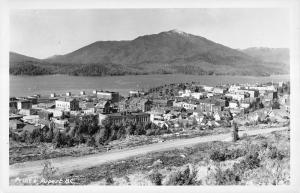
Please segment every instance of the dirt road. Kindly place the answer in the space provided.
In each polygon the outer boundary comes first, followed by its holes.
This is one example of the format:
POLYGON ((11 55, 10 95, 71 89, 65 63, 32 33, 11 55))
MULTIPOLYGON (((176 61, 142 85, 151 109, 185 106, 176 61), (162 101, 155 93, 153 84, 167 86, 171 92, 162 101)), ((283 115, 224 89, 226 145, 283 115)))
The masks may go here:
MULTIPOLYGON (((58 173, 63 173, 68 172, 74 170, 79 170, 100 165, 106 162, 114 161, 131 157, 151 152, 164 151, 176 148, 191 146, 200 143, 215 141, 225 141, 231 138, 231 134, 229 133, 227 134, 223 134, 192 138, 188 139, 178 139, 170 141, 159 143, 135 147, 131 149, 115 150, 110 152, 90 155, 79 157, 64 157, 52 159, 53 166, 58 169, 58 173)), ((24 177, 34 177, 40 175, 42 168, 42 164, 45 160, 37 160, 39 161, 34 161, 14 164, 10 166, 10 179, 23 176, 24 177)), ((255 135, 260 134, 269 133, 273 131, 279 131, 288 129, 288 127, 282 127, 278 128, 272 128, 255 130, 245 131, 240 131, 239 134, 241 136, 245 133, 248 135, 255 135)))

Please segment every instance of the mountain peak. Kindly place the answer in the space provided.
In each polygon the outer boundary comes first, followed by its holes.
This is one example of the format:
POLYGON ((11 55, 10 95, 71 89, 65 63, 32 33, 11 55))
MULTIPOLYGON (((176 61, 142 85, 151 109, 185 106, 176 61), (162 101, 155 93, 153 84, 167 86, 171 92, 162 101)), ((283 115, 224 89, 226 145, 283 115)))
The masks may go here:
POLYGON ((183 31, 177 29, 173 29, 169 31, 166 32, 169 33, 174 34, 185 35, 185 36, 189 35, 189 34, 183 31))

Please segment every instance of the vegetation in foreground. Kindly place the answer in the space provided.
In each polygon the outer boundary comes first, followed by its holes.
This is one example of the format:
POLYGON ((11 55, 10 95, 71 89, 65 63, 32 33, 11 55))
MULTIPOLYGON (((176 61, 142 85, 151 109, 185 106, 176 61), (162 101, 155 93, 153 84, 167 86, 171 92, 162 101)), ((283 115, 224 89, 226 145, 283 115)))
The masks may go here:
POLYGON ((100 166, 78 171, 74 171, 60 175, 47 175, 56 169, 54 168, 43 176, 52 179, 72 179, 73 183, 79 185, 95 184, 102 185, 275 185, 290 184, 290 142, 289 131, 279 131, 264 135, 250 136, 243 136, 236 142, 215 142, 203 143, 192 147, 162 152, 157 152, 120 161, 106 164, 100 166))

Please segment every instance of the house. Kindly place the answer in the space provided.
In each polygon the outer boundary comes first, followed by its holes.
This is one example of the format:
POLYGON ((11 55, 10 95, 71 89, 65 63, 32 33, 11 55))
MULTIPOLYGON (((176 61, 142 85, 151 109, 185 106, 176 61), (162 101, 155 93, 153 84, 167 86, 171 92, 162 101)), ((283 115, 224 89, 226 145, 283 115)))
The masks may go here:
POLYGON ((139 113, 121 112, 122 113, 104 114, 99 113, 99 125, 102 125, 104 120, 107 120, 114 124, 119 124, 125 121, 132 121, 138 123, 146 123, 150 121, 150 114, 141 112, 139 113))
POLYGON ((16 109, 18 108, 17 105, 17 101, 10 101, 9 104, 9 112, 12 113, 17 113, 18 110, 16 109))
POLYGON ((259 91, 258 90, 250 89, 240 89, 241 90, 237 90, 235 93, 243 94, 248 93, 250 98, 255 98, 259 96, 259 91))
POLYGON ((30 101, 31 101, 32 104, 37 104, 38 100, 38 98, 34 96, 29 96, 25 98, 30 101))
POLYGON ((22 120, 26 123, 34 124, 38 124, 39 120, 39 116, 37 115, 30 115, 28 116, 23 116, 22 120))
POLYGON ((191 93, 191 97, 192 97, 199 100, 200 99, 204 97, 204 94, 200 92, 193 92, 191 93))
POLYGON ((25 125, 25 123, 19 120, 9 120, 9 128, 13 130, 18 130, 22 129, 25 125))
POLYGON ((225 103, 218 101, 219 100, 208 98, 210 99, 207 99, 199 100, 199 104, 197 106, 197 110, 198 108, 201 112, 206 113, 211 113, 217 111, 222 111, 224 109, 225 105, 225 103))
POLYGON ((226 90, 223 88, 216 87, 212 89, 214 90, 212 92, 216 94, 224 94, 226 90))
POLYGON ((203 88, 206 92, 210 92, 213 91, 214 87, 208 86, 203 86, 203 88))
POLYGON ((229 108, 230 108, 234 109, 239 107, 239 102, 234 100, 232 101, 230 101, 229 104, 229 108))
MULTIPOLYGON (((96 112, 103 113, 109 113, 110 111, 110 105, 111 105, 110 101, 106 100, 99 100, 97 104, 95 106, 96 112)), ((90 109, 94 107, 91 105, 86 107, 88 107, 90 109)))
POLYGON ((215 121, 220 121, 221 119, 221 117, 220 112, 217 111, 213 113, 213 118, 214 116, 215 121))
POLYGON ((48 102, 46 103, 38 103, 37 106, 39 108, 47 109, 51 108, 55 108, 55 103, 53 102, 48 102))
POLYGON ((74 98, 68 97, 64 97, 66 98, 61 98, 55 101, 55 107, 58 109, 68 111, 78 111, 79 109, 79 101, 74 98))
POLYGON ((46 111, 50 113, 51 114, 52 112, 53 116, 54 117, 60 117, 68 113, 66 112, 62 109, 47 109, 46 111))
POLYGON ((39 111, 38 114, 40 119, 48 120, 52 120, 51 119, 53 116, 53 112, 48 112, 50 111, 41 110, 43 111, 39 111))
POLYGON ((278 97, 278 92, 276 91, 268 91, 267 93, 266 91, 264 98, 269 99, 271 100, 279 98, 278 97))
POLYGON ((240 108, 241 107, 246 109, 250 107, 250 103, 246 101, 242 101, 240 104, 240 108))
POLYGON ((119 94, 118 92, 102 91, 98 91, 96 92, 97 98, 106 100, 110 100, 113 102, 111 103, 119 102, 119 94))
POLYGON ((240 89, 242 87, 238 85, 231 85, 228 90, 228 92, 233 93, 234 93, 240 89))
POLYGON ((151 111, 150 113, 149 111, 150 116, 150 120, 151 122, 158 121, 164 121, 164 116, 163 118, 164 113, 162 112, 155 111, 151 111))
POLYGON ((26 124, 23 128, 21 133, 22 133, 26 132, 31 133, 35 130, 37 129, 41 129, 41 126, 37 126, 29 124, 26 124))
POLYGON ((225 96, 228 97, 232 98, 234 100, 240 101, 245 99, 245 94, 233 93, 226 93, 225 96))
POLYGON ((174 101, 173 104, 174 107, 176 107, 188 109, 192 110, 196 109, 197 105, 196 104, 192 102, 178 101, 174 101))
POLYGON ((62 130, 64 130, 69 126, 69 122, 68 119, 60 119, 54 118, 53 121, 54 125, 55 123, 55 128, 62 130))
POLYGON ((156 108, 163 107, 172 107, 173 105, 174 100, 166 99, 153 99, 152 102, 152 107, 156 108))
POLYGON ((26 116, 29 115, 36 115, 37 113, 38 112, 34 109, 20 109, 18 113, 18 114, 26 116))
POLYGON ((212 93, 206 93, 206 97, 209 98, 213 97, 215 95, 212 93))
POLYGON ((32 107, 32 102, 30 100, 26 100, 22 99, 22 100, 17 101, 17 108, 18 110, 23 109, 31 109, 32 107))
POLYGON ((192 92, 190 91, 192 90, 187 89, 186 90, 182 90, 178 91, 179 98, 180 97, 190 97, 192 92))

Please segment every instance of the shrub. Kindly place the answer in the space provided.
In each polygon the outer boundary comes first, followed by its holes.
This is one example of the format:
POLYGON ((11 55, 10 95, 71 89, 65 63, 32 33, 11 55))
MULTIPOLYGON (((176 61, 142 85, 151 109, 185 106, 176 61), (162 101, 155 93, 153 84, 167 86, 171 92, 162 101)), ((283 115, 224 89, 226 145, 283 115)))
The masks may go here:
POLYGON ((187 166, 183 166, 183 168, 181 170, 177 171, 174 172, 169 175, 167 181, 166 180, 166 185, 191 185, 195 184, 195 181, 196 173, 191 166, 191 165, 187 166))
POLYGON ((86 140, 88 141, 86 142, 88 146, 93 147, 97 146, 96 145, 96 142, 94 138, 95 137, 90 137, 86 140))
POLYGON ((234 170, 230 169, 226 169, 225 171, 221 170, 221 168, 217 168, 217 170, 215 174, 214 173, 215 182, 216 180, 216 185, 237 185, 241 180, 240 173, 234 170))
POLYGON ((228 149, 214 150, 209 156, 211 160, 221 162, 219 161, 224 161, 229 160, 236 159, 245 155, 246 155, 247 151, 245 149, 241 149, 240 148, 231 150, 228 149))
POLYGON ((271 159, 273 159, 282 160, 285 156, 285 154, 281 151, 276 148, 278 147, 272 146, 268 146, 267 151, 266 149, 267 153, 267 157, 271 159))
POLYGON ((260 164, 261 160, 259 158, 259 153, 257 152, 253 153, 250 153, 246 155, 245 159, 244 159, 238 164, 234 164, 234 168, 236 169, 240 169, 244 171, 249 170, 250 168, 250 170, 260 167, 260 164))
POLYGON ((114 184, 114 181, 112 176, 111 173, 107 172, 105 176, 105 179, 106 185, 110 185, 114 184))
POLYGON ((149 175, 149 178, 152 183, 156 185, 162 185, 162 181, 163 177, 162 174, 156 171, 156 172, 153 173, 149 175))

